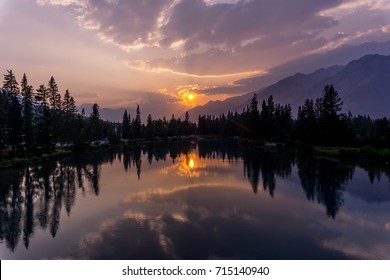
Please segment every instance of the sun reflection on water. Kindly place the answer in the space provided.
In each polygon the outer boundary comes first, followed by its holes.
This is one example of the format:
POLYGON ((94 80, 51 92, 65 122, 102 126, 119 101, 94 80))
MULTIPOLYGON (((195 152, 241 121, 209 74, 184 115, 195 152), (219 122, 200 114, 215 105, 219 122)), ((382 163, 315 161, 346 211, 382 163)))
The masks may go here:
POLYGON ((204 162, 200 163, 195 153, 191 153, 187 155, 186 155, 174 164, 171 166, 163 168, 160 172, 164 174, 172 174, 176 175, 180 177, 195 178, 199 178, 201 174, 204 170, 206 166, 204 162))

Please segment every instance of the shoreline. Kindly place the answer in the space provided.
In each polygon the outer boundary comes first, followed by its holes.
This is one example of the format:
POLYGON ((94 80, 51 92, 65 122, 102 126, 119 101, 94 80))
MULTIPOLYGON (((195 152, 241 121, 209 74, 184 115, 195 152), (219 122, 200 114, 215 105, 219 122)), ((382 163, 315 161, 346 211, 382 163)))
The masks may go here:
POLYGON ((156 144, 160 143, 167 144, 184 141, 194 144, 200 141, 214 141, 233 140, 237 142, 242 149, 251 149, 268 150, 278 152, 289 151, 319 157, 357 162, 370 162, 383 165, 390 164, 390 148, 375 148, 370 146, 358 147, 348 147, 309 145, 290 142, 265 142, 260 140, 256 140, 244 138, 230 137, 226 138, 209 135, 196 136, 192 135, 193 136, 146 139, 136 139, 121 141, 121 143, 115 144, 90 145, 81 147, 81 149, 71 150, 73 149, 60 149, 50 154, 43 154, 39 156, 31 156, 22 158, 18 157, 12 159, 0 161, 0 170, 5 169, 24 166, 32 164, 37 164, 49 160, 53 160, 101 151, 122 146, 136 146, 141 145, 156 144))

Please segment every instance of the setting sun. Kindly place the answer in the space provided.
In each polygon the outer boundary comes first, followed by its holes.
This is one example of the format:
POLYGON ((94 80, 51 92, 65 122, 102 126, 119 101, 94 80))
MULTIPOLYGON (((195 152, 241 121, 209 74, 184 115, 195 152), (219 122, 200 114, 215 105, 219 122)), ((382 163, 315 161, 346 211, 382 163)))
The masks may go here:
POLYGON ((188 97, 189 100, 193 100, 195 98, 193 94, 189 94, 188 97))
POLYGON ((189 164, 189 166, 191 169, 194 168, 195 164, 193 159, 190 159, 189 164))

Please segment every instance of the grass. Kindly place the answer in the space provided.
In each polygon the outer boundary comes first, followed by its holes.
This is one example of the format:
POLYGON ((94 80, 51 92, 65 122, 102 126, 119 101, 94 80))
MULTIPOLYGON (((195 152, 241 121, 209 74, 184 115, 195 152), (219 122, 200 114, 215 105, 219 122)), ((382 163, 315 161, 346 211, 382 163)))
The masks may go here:
POLYGON ((60 158, 73 155, 73 152, 68 150, 58 150, 50 154, 44 154, 40 156, 31 156, 22 158, 18 158, 18 157, 7 160, 0 161, 0 169, 2 169, 33 164, 39 163, 46 160, 51 160, 60 158))
POLYGON ((390 161, 390 149, 382 148, 374 148, 370 146, 365 146, 360 148, 348 147, 335 147, 313 146, 313 153, 320 156, 329 157, 335 157, 344 159, 363 160, 386 161, 390 161))

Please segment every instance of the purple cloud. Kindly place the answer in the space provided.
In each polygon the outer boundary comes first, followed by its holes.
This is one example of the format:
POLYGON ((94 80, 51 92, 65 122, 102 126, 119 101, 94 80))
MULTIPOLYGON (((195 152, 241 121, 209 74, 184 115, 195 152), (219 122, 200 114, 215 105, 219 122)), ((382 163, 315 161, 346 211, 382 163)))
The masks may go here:
POLYGON ((79 20, 82 25, 96 30, 102 38, 131 50, 136 49, 145 51, 126 59, 129 65, 136 69, 155 72, 165 69, 172 72, 187 73, 193 75, 217 75, 241 73, 248 73, 265 70, 317 51, 327 51, 347 43, 358 45, 367 40, 383 41, 390 36, 390 21, 387 15, 390 7, 379 0, 370 2, 345 0, 316 1, 308 0, 256 0, 226 1, 180 0, 38 0, 42 3, 50 3, 54 5, 64 5, 76 10, 79 15, 79 20))

